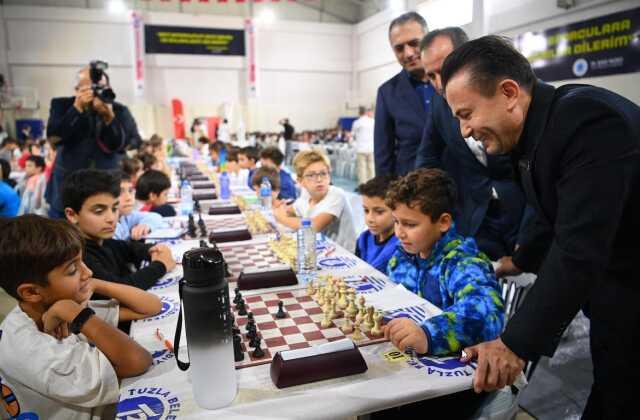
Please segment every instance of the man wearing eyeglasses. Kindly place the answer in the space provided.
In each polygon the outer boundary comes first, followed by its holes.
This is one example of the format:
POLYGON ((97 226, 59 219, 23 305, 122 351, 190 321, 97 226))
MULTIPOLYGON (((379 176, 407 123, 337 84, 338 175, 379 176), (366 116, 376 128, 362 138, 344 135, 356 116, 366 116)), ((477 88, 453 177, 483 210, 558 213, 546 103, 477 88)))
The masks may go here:
POLYGON ((398 17, 391 22, 389 29, 389 41, 398 62, 403 67, 400 72, 380 86, 377 96, 374 132, 374 147, 375 175, 386 175, 390 174, 403 175, 413 170, 416 156, 434 92, 434 88, 429 82, 420 60, 420 41, 427 32, 427 22, 417 12, 408 12, 398 17))

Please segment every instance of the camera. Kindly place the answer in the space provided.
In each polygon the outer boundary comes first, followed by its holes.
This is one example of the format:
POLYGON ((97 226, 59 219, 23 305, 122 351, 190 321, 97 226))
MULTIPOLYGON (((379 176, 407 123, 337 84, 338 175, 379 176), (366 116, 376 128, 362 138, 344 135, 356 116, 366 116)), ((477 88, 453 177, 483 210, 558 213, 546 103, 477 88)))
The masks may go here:
POLYGON ((112 104, 116 97, 115 93, 109 86, 109 76, 104 72, 108 67, 108 63, 98 60, 90 61, 90 77, 92 84, 92 88, 94 95, 107 104, 112 104), (100 85, 100 82, 104 76, 106 78, 107 82, 106 86, 100 85))

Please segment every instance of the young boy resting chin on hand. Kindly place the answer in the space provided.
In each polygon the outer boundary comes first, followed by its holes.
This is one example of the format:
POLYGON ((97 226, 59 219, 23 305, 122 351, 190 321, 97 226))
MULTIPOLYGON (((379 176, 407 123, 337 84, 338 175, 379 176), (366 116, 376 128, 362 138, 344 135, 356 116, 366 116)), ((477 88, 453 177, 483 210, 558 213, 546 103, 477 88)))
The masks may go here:
POLYGON ((134 287, 92 279, 92 273, 82 261, 83 238, 80 232, 66 221, 48 219, 33 215, 25 215, 17 218, 0 220, 0 265, 3 269, 0 285, 10 295, 18 300, 18 304, 0 324, 0 381, 5 402, 0 409, 0 415, 15 418, 42 418, 58 420, 99 418, 106 405, 116 403, 119 398, 119 380, 142 374, 151 366, 152 358, 148 352, 116 327, 118 322, 148 317, 161 312, 161 302, 157 297, 134 287), (92 293, 97 293, 110 300, 90 301, 92 293), (11 396, 11 400, 7 400, 7 391, 11 396))

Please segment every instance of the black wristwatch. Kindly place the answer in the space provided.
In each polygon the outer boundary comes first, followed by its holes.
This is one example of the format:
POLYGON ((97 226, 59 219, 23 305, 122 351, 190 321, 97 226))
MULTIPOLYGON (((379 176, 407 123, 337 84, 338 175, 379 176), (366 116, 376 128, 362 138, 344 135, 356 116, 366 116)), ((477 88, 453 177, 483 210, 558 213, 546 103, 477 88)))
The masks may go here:
POLYGON ((73 320, 69 325, 69 331, 75 334, 79 334, 85 322, 91 317, 95 315, 95 311, 88 307, 86 307, 80 311, 80 312, 73 320))

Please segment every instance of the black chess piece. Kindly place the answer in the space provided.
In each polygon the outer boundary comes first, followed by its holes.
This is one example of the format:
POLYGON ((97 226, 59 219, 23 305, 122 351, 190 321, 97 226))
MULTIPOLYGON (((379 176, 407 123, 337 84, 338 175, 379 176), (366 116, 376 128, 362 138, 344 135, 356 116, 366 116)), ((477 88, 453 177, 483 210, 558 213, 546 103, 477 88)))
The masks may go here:
POLYGON ((249 322, 255 321, 254 320, 254 316, 253 312, 249 311, 251 312, 248 312, 247 317, 249 322))
POLYGON ((244 353, 242 350, 242 340, 240 336, 238 335, 234 335, 233 338, 234 354, 234 358, 236 362, 238 362, 244 360, 244 353))
POLYGON ((263 349, 260 347, 261 341, 260 337, 257 337, 256 340, 256 345, 252 355, 256 358, 260 358, 264 357, 265 353, 263 349))
POLYGON ((284 311, 283 306, 283 301, 279 301, 278 303, 278 307, 279 307, 278 311, 275 315, 276 318, 281 319, 285 318, 287 317, 287 313, 284 311))
POLYGON ((209 247, 206 241, 207 240, 200 240, 199 244, 201 248, 207 248, 209 247))
POLYGON ((238 286, 234 289, 235 295, 233 302, 234 304, 238 304, 241 299, 242 299, 242 295, 238 286))
POLYGON ((188 217, 188 235, 194 239, 197 235, 196 227, 193 215, 193 213, 190 213, 188 217))
POLYGON ((258 334, 256 329, 252 329, 247 332, 246 336, 250 343, 253 343, 258 334))
POLYGON ((249 342, 250 347, 254 348, 259 347, 261 339, 261 338, 257 333, 253 333, 255 334, 251 337, 250 338, 250 344, 249 342))
POLYGON ((200 236, 202 237, 206 237, 207 235, 207 229, 206 224, 202 218, 202 216, 203 215, 199 214, 198 226, 200 230, 200 236))
POLYGON ((237 302, 236 308, 238 312, 238 315, 245 316, 247 315, 247 312, 245 302, 242 298, 238 303, 237 302))
POLYGON ((257 333, 257 328, 255 322, 248 322, 245 327, 245 331, 246 330, 248 334, 255 334, 256 331, 257 333))
POLYGON ((201 206, 198 199, 195 199, 194 201, 194 205, 193 207, 194 211, 196 211, 199 215, 201 212, 201 206))

